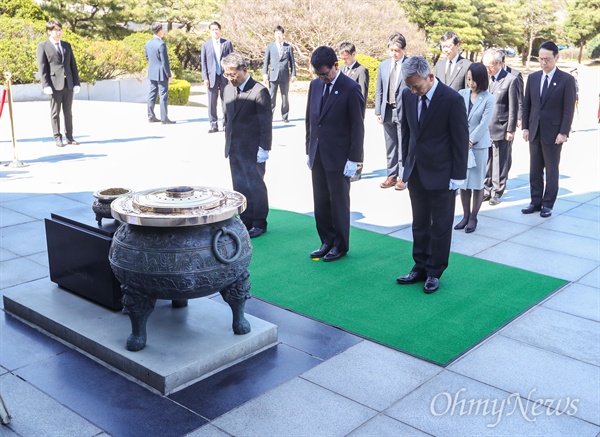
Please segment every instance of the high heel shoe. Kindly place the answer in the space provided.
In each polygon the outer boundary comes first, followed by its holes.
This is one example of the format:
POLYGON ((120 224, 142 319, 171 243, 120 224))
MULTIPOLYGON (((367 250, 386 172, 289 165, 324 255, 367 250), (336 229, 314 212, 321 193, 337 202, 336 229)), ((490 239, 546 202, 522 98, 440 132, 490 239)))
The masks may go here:
POLYGON ((462 217, 464 218, 457 224, 454 227, 455 230, 461 230, 465 228, 468 223, 469 220, 470 219, 462 217))
MULTIPOLYGON (((465 233, 471 233, 475 231, 477 227, 477 223, 478 223, 477 219, 474 219, 474 226, 466 226, 465 229, 465 233)), ((471 224, 473 221, 473 220, 469 220, 469 224, 471 224)))

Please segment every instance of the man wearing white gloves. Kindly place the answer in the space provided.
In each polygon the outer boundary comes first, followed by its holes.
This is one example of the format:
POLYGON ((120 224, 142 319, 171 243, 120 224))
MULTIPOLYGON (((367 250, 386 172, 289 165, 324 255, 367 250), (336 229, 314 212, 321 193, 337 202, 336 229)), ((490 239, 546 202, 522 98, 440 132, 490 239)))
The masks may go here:
POLYGON ((311 258, 322 258, 326 262, 336 261, 345 256, 349 248, 350 214, 350 179, 357 171, 357 163, 362 160, 364 137, 364 98, 359 84, 340 72, 336 53, 331 47, 321 46, 314 51, 311 57, 311 65, 317 78, 311 82, 308 95, 306 115, 306 152, 308 156, 308 165, 312 172, 314 211, 317 230, 321 241, 321 247, 310 254, 311 258))
POLYGON ((246 62, 242 56, 237 53, 230 53, 221 62, 223 75, 229 82, 225 88, 223 97, 224 103, 225 157, 229 159, 234 190, 243 194, 247 200, 247 208, 240 216, 249 232, 250 239, 258 237, 267 232, 268 194, 264 179, 266 165, 272 141, 272 121, 271 100, 268 89, 248 75, 246 62))
POLYGON ((50 95, 51 115, 51 123, 57 147, 64 147, 60 126, 60 112, 62 107, 65 127, 66 144, 79 144, 73 137, 72 108, 74 94, 80 92, 80 82, 75 58, 70 44, 61 40, 62 34, 62 24, 56 20, 52 20, 47 23, 46 28, 49 39, 38 44, 36 52, 39 71, 44 94, 50 95))

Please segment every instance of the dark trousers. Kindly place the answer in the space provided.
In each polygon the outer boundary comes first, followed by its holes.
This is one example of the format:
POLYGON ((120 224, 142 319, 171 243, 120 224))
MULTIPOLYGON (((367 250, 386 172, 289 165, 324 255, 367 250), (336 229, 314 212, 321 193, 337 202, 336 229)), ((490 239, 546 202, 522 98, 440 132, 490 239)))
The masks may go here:
POLYGON ((54 138, 62 138, 60 122, 60 113, 62 109, 65 125, 65 134, 67 138, 72 139, 73 137, 72 108, 74 94, 72 89, 67 89, 66 87, 59 91, 55 90, 51 96, 50 100, 51 116, 51 122, 54 138))
POLYGON ((530 179, 531 203, 536 206, 541 206, 553 208, 555 202, 558 194, 559 184, 559 167, 562 145, 554 144, 542 144, 539 132, 529 144, 530 154, 530 179), (545 190, 544 187, 544 170, 545 172, 545 190))
POLYGON ((282 120, 288 120, 289 112, 289 102, 288 98, 289 86, 289 81, 274 81, 269 83, 269 92, 271 97, 272 107, 272 111, 275 111, 276 102, 277 88, 279 87, 281 94, 282 104, 281 108, 282 120))
POLYGON ((412 270, 420 273, 424 273, 428 276, 439 278, 447 267, 449 258, 455 206, 456 191, 447 189, 437 190, 428 190, 424 188, 415 165, 409 180, 408 188, 410 196, 413 218, 412 228, 413 236, 413 257, 415 264, 412 270))
POLYGON ((225 111, 223 97, 224 89, 227 84, 227 80, 221 75, 216 75, 215 79, 215 83, 213 87, 208 89, 208 110, 210 125, 211 129, 218 127, 217 123, 218 119, 217 108, 217 101, 220 96, 223 108, 223 114, 225 111))
POLYGON ((396 109, 387 103, 383 120, 384 135, 386 147, 387 163, 387 177, 402 177, 403 168, 402 168, 400 147, 401 141, 401 127, 396 115, 395 116, 396 109))
POLYGON ((165 122, 168 118, 168 78, 167 80, 161 81, 150 80, 150 90, 148 98, 148 118, 156 118, 154 110, 155 105, 157 96, 159 96, 161 115, 160 120, 165 122))
POLYGON ((349 251, 350 216, 350 179, 344 176, 342 171, 326 171, 323 166, 318 148, 312 168, 312 178, 315 220, 318 234, 322 243, 337 247, 341 251, 349 251))
POLYGON ((232 147, 229 158, 233 186, 234 190, 244 195, 247 200, 247 207, 245 211, 240 214, 240 218, 248 229, 255 227, 266 229, 267 225, 267 216, 269 211, 268 196, 267 188, 264 182, 264 177, 266 169, 265 163, 256 163, 256 156, 243 155, 239 153, 232 147))
POLYGON ((489 148, 489 155, 486 170, 486 177, 484 183, 484 192, 491 197, 495 197, 500 198, 503 194, 505 190, 512 161, 512 141, 500 140, 492 142, 492 147, 489 148))

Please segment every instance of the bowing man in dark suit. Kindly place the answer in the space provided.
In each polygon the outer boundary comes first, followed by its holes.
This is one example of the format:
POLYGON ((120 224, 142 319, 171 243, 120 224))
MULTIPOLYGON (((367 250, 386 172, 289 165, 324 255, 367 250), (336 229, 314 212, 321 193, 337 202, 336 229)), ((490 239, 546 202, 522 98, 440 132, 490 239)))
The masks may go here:
POLYGON ((222 75, 221 64, 221 60, 234 51, 231 41, 221 38, 221 25, 215 21, 209 24, 209 30, 212 37, 202 45, 201 54, 202 75, 204 83, 207 88, 208 100, 208 112, 210 124, 209 133, 213 133, 218 132, 217 100, 220 97, 223 102, 223 93, 228 80, 222 75))
POLYGON ((153 37, 145 43, 145 56, 149 63, 148 70, 148 78, 150 82, 150 89, 148 99, 148 121, 152 123, 160 121, 164 124, 175 124, 168 117, 168 84, 172 77, 166 45, 162 39, 165 33, 162 24, 156 23, 152 25, 153 37), (155 116, 154 109, 157 95, 159 95, 160 100, 161 118, 160 120, 155 116))
POLYGON ((60 125, 60 113, 62 108, 64 119, 66 140, 68 144, 79 144, 73 137, 72 108, 74 95, 80 91, 80 82, 75 58, 70 44, 61 40, 62 34, 62 24, 56 20, 50 20, 45 27, 49 36, 48 40, 39 43, 36 50, 38 69, 44 94, 50 95, 51 115, 51 123, 56 145, 64 148, 60 125))
POLYGON ((467 116, 464 100, 458 93, 440 82, 431 72, 428 62, 422 57, 411 57, 402 64, 402 72, 407 87, 402 93, 402 158, 404 165, 403 180, 407 185, 410 196, 413 216, 413 253, 414 265, 407 275, 397 278, 398 284, 410 284, 425 280, 424 293, 434 293, 439 287, 439 279, 448 265, 455 205, 456 190, 463 184, 467 174, 469 135, 467 116))
POLYGON ((401 176, 403 171, 400 148, 401 138, 400 121, 402 113, 401 95, 405 85, 401 72, 402 63, 407 59, 405 55, 406 42, 403 35, 396 32, 390 36, 387 45, 390 58, 381 62, 378 68, 375 97, 375 114, 379 123, 383 125, 387 160, 387 179, 380 184, 380 188, 389 188, 393 187, 397 190, 404 190, 405 186, 401 176))
POLYGON ((306 119, 306 152, 308 156, 308 165, 312 172, 314 211, 317 230, 321 241, 321 247, 310 254, 311 258, 322 258, 326 262, 336 261, 345 255, 349 248, 350 212, 350 178, 354 175, 358 162, 362 159, 364 136, 364 100, 360 87, 355 81, 341 73, 337 66, 338 60, 335 52, 331 47, 320 46, 311 55, 311 64, 318 78, 310 83, 307 102, 306 119))
POLYGON ((521 211, 526 215, 540 210, 540 217, 550 217, 558 194, 559 168, 560 157, 563 143, 567 141, 573 120, 576 97, 576 87, 574 78, 569 74, 559 70, 556 66, 559 56, 558 48, 554 42, 544 42, 540 47, 538 55, 542 70, 529 75, 527 82, 523 104, 523 134, 524 140, 529 142, 530 154, 530 179, 531 201, 530 205, 521 211), (544 186, 544 170, 546 186, 544 186))
POLYGON ((289 87, 289 83, 296 81, 296 70, 293 51, 293 47, 284 40, 284 30, 282 26, 276 26, 274 30, 275 42, 268 45, 265 54, 263 70, 263 80, 265 85, 269 84, 269 91, 272 103, 272 111, 275 112, 277 89, 279 87, 281 93, 282 103, 281 110, 282 118, 285 123, 289 122, 289 102, 288 97, 289 87))
POLYGON ((466 74, 471 63, 472 62, 462 57, 459 52, 460 39, 456 33, 451 31, 447 31, 442 36, 440 40, 440 46, 445 59, 438 61, 435 66, 434 75, 444 84, 457 91, 461 89, 467 88, 466 78, 466 74))
POLYGON ((225 157, 229 159, 234 190, 243 194, 247 200, 247 209, 239 216, 249 231, 250 238, 258 237, 267 231, 268 195, 264 179, 266 165, 272 140, 272 123, 271 100, 267 89, 248 74, 246 63, 243 57, 236 53, 231 53, 222 60, 223 75, 230 81, 224 92, 225 110, 224 114, 225 146, 225 157))
MULTIPOLYGON (((365 102, 365 111, 368 96, 369 82, 369 71, 355 59, 356 50, 355 45, 349 42, 342 42, 339 47, 339 56, 345 64, 341 69, 344 74, 358 83, 361 89, 365 102)), ((351 179, 351 183, 361 179, 363 164, 363 159, 360 160, 362 161, 358 163, 356 174, 351 179)))

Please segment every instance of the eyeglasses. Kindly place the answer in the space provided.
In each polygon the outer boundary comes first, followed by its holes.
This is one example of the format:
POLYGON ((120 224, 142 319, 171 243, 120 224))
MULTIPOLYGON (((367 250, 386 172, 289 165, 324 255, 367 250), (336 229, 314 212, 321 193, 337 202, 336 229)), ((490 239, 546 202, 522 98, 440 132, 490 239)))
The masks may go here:
POLYGON ((538 58, 540 63, 545 62, 543 63, 548 63, 552 61, 555 58, 551 57, 549 58, 538 58))
POLYGON ((238 72, 237 71, 234 73, 223 73, 223 75, 224 77, 229 79, 234 78, 237 76, 238 72))

